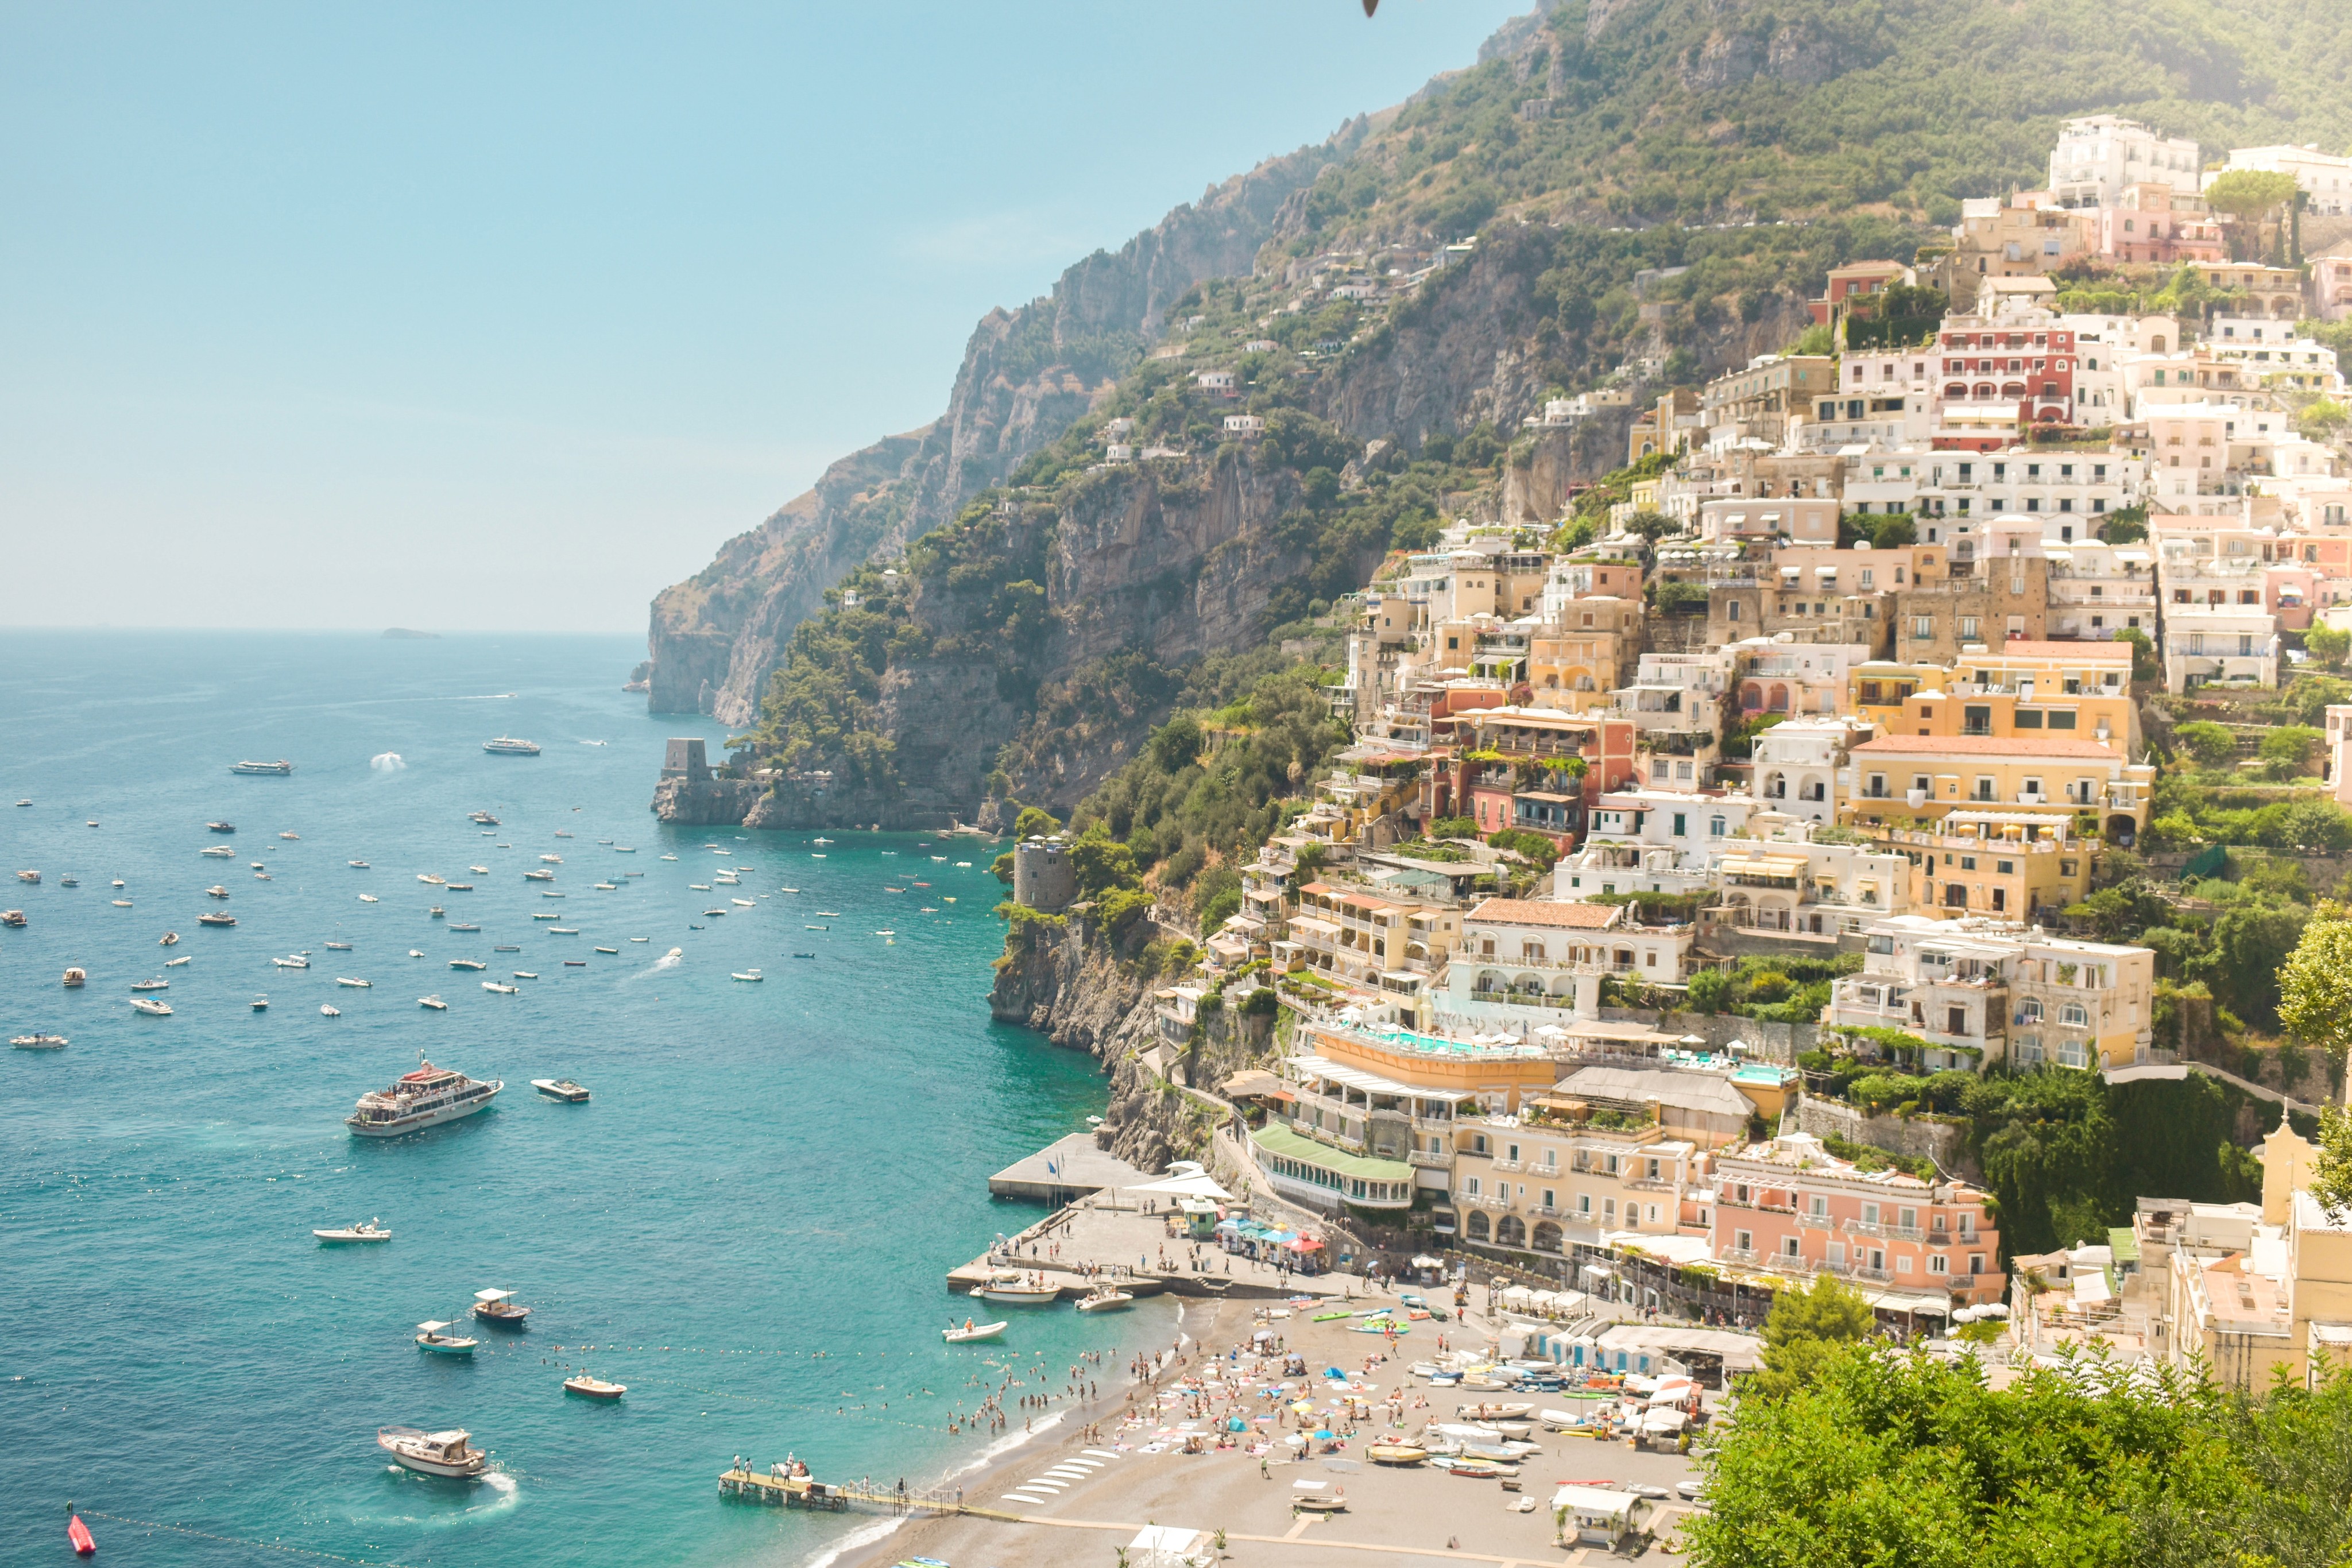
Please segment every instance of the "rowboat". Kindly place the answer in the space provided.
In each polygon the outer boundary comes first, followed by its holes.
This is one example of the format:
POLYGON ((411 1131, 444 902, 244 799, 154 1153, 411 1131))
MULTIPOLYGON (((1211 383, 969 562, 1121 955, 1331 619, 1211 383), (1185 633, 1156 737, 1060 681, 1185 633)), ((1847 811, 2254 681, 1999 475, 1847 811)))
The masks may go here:
POLYGON ((511 1291, 496 1289, 485 1289, 475 1292, 475 1304, 471 1310, 476 1317, 499 1326, 520 1327, 532 1310, 515 1301, 511 1291))
POLYGON ((76 1553, 82 1556, 95 1555, 96 1548, 94 1537, 78 1513, 71 1512, 69 1504, 68 1541, 76 1553))
POLYGON ((479 1341, 467 1337, 448 1335, 441 1332, 453 1326, 448 1321, 428 1320, 416 1325, 419 1331, 415 1342, 421 1349, 436 1354, 448 1355, 470 1355, 478 1346, 479 1341))
POLYGON ((1425 1462, 1429 1456, 1427 1449, 1417 1445, 1401 1442, 1373 1443, 1367 1448, 1366 1455, 1373 1463, 1392 1466, 1413 1466, 1425 1462))
POLYGON ((1535 1406, 1529 1402, 1488 1403, 1457 1406, 1457 1414, 1466 1419, 1483 1421, 1523 1418, 1533 1413, 1535 1406))
POLYGON ((625 1392, 625 1385, 601 1380, 583 1373, 564 1380, 562 1386, 566 1392, 601 1400, 618 1400, 625 1392))
POLYGON ((325 1243, 363 1243, 387 1241, 392 1239, 393 1232, 383 1227, 373 1218, 366 1221, 358 1222, 343 1228, 314 1229, 314 1237, 325 1243))
POLYGON ((1009 1324, 1003 1321, 989 1323, 976 1323, 968 1318, 962 1326, 950 1326, 942 1331, 945 1343, 975 1343, 997 1339, 1009 1324))

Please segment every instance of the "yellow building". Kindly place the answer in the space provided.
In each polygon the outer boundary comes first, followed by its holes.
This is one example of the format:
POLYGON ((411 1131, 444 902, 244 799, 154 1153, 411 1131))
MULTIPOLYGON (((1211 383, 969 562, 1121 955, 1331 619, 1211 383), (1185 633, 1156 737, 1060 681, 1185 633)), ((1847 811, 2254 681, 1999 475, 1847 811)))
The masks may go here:
POLYGON ((1526 677, 1535 706, 1575 712, 1612 706, 1614 690, 1626 684, 1639 647, 1640 601, 1598 597, 1570 601, 1563 607, 1558 622, 1532 634, 1528 640, 1526 677))
POLYGON ((1854 666, 1848 676, 1850 711, 1876 724, 1885 737, 1969 737, 2094 739, 2126 760, 2144 752, 2137 707, 2130 690, 2131 648, 2123 643, 2035 643, 2020 640, 1978 653, 1963 653, 1953 665, 1875 660, 1854 666))

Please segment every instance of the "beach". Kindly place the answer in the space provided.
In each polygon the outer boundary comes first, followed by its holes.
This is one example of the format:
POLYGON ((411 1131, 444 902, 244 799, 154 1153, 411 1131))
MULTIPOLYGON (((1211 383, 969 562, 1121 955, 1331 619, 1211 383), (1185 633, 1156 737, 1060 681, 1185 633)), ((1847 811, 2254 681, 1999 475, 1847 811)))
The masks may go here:
MULTIPOLYGON (((1224 1563, 1288 1568, 1422 1563, 1560 1563, 1603 1557, 1601 1547, 1556 1547, 1550 1498, 1561 1481, 1647 1483, 1668 1489, 1696 1473, 1688 1458, 1571 1435, 1535 1434, 1542 1451, 1523 1462, 1520 1491, 1431 1469, 1379 1467, 1362 1458, 1366 1442, 1391 1430, 1381 1401, 1402 1385, 1407 1433, 1432 1419, 1454 1421, 1456 1405, 1496 1396, 1427 1385, 1407 1369, 1444 1343, 1456 1349, 1485 1344, 1496 1324, 1475 1307, 1459 1322, 1418 1322, 1391 1352, 1380 1335, 1351 1332, 1350 1321, 1313 1323, 1305 1311, 1286 1319, 1259 1320, 1265 1301, 1187 1301, 1181 1352, 1150 1379, 1064 1413, 1056 1424, 978 1470, 958 1478, 968 1504, 992 1513, 910 1520, 885 1537, 843 1552, 838 1568, 882 1568, 917 1555, 967 1568, 1100 1568, 1149 1524, 1225 1532, 1224 1563), (1148 1452, 1188 1416, 1182 1406, 1162 1411, 1140 1425, 1124 1424, 1156 1396, 1215 1367, 1224 1387, 1241 1391, 1241 1408, 1263 1412, 1273 1405, 1240 1385, 1254 1358, 1243 1348, 1258 1330, 1271 1330, 1317 1374, 1332 1365, 1358 1374, 1370 1356, 1387 1356, 1362 1374, 1373 1411, 1336 1454, 1291 1462, 1278 1442, 1264 1465, 1243 1448, 1188 1455, 1178 1443, 1148 1452), (1294 1481, 1323 1480, 1346 1492, 1347 1510, 1332 1515, 1292 1514, 1294 1481)), ((1654 1531, 1663 1542, 1690 1505, 1676 1498, 1655 1505, 1654 1531)), ((1367 1309, 1396 1299, 1354 1281, 1367 1309)), ((1308 1379, 1319 1405, 1321 1380, 1308 1379)), ((1278 1378, 1278 1355, 1265 1368, 1278 1378)))

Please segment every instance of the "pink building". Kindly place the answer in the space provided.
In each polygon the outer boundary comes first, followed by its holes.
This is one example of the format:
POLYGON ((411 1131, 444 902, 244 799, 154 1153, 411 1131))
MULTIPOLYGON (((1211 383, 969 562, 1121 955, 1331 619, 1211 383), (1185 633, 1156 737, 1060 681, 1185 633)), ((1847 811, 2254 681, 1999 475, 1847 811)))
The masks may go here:
POLYGON ((1936 1296, 1958 1306, 2001 1300, 2005 1291, 1997 1231, 1986 1193, 1961 1183, 1928 1183, 1895 1170, 1864 1174, 1854 1164, 1832 1157, 1812 1134, 1794 1134, 1717 1155, 1709 1244, 1715 1260, 1808 1277, 1827 1271, 1865 1286, 1936 1296))

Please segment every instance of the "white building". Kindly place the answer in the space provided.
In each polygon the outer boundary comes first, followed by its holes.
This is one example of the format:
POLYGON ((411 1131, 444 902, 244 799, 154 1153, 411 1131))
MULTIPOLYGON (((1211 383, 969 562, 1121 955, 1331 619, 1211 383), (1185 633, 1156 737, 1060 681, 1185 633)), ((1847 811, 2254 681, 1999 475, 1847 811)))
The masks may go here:
POLYGON ((2139 630, 2153 637, 2157 622, 2157 585, 2152 554, 2145 543, 2114 546, 2088 539, 2053 543, 2044 538, 2044 550, 2050 561, 2047 577, 2046 635, 2059 639, 2105 640, 2126 629, 2139 630))
POLYGON ((2069 207, 2116 206, 2126 186, 2146 183, 2161 183, 2193 195, 2200 191, 2199 144, 2191 139, 2164 137, 2142 123, 2106 113, 2066 120, 2049 159, 2049 188, 2057 204, 2069 207))
POLYGON ((2250 171, 2291 174, 2310 199, 2309 212, 2337 216, 2352 211, 2352 159, 2319 152, 2316 143, 2301 146, 2284 145, 2231 150, 2227 164, 2203 177, 2207 185, 2225 172, 2250 171))
POLYGON ((1853 746, 1872 737, 1874 727, 1866 722, 1844 717, 1792 718, 1762 732, 1754 741, 1755 797, 1766 809, 1822 823, 1833 822, 1838 806, 1836 782, 1839 770, 1847 764, 1853 746))
POLYGON ((1716 863, 1742 842, 1757 804, 1747 795, 1699 793, 1653 787, 1604 793, 1591 815, 1584 845, 1553 869, 1553 897, 1565 901, 1642 892, 1686 895, 1713 886, 1716 863))
POLYGON ((1630 905, 1538 900, 1487 899, 1462 916, 1463 939, 1447 966, 1444 984, 1429 993, 1439 1028, 1502 1028, 1510 1032, 1528 1033, 1566 1013, 1590 1020, 1599 1017, 1601 980, 1605 975, 1648 985, 1678 986, 1684 982, 1694 930, 1689 926, 1646 927, 1630 921, 1630 905))
POLYGON ((2178 694, 2211 682, 2248 682, 2265 688, 2277 685, 2280 648, 2276 617, 2258 605, 2167 605, 2163 620, 2162 648, 2168 689, 2178 694))

